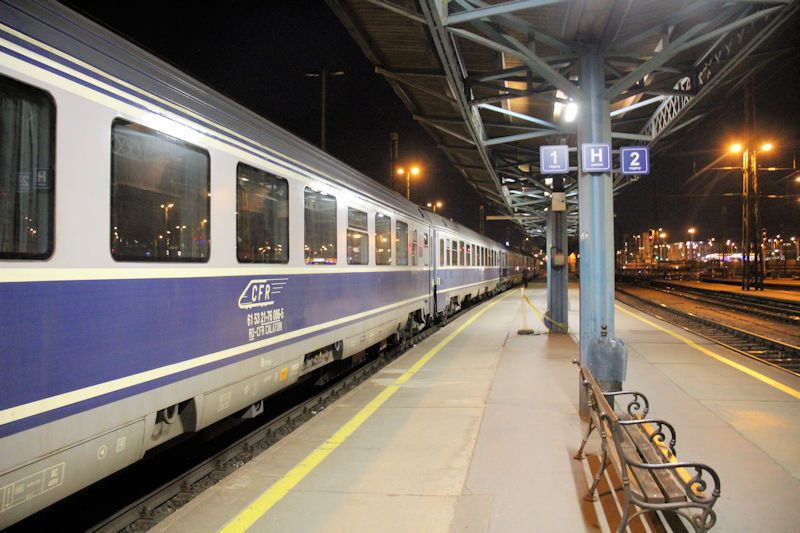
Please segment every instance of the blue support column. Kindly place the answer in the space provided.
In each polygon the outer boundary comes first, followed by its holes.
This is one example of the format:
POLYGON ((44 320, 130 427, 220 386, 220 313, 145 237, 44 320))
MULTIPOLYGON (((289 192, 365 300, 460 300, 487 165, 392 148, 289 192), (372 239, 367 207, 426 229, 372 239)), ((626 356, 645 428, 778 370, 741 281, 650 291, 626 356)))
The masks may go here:
MULTIPOLYGON (((609 102, 603 99, 604 81, 602 58, 596 49, 591 49, 580 61, 579 83, 586 98, 580 103, 578 125, 579 185, 580 315, 580 344, 581 364, 588 365, 591 356, 590 349, 593 341, 601 336, 601 328, 606 326, 609 338, 615 336, 614 314, 614 268, 612 178, 611 173, 582 173, 581 146, 585 143, 611 144, 609 102)), ((581 398, 581 409, 585 410, 585 399, 581 398)))
MULTIPOLYGON (((551 333, 568 333, 568 306, 567 277, 568 272, 567 259, 566 211, 553 211, 551 208, 548 212, 547 225, 547 251, 548 257, 547 268, 548 314, 549 320, 546 324, 551 333)), ((554 176, 553 181, 553 193, 564 193, 563 176, 554 176)))

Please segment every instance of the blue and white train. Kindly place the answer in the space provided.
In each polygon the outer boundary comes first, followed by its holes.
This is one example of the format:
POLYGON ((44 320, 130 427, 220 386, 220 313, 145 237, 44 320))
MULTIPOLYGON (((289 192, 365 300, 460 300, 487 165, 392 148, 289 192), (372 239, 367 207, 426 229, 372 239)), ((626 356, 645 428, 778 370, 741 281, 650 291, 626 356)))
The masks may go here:
POLYGON ((409 203, 364 176, 93 23, 53 2, 0 1, 0 472, 0 529, 141 458, 148 450, 184 432, 193 432, 232 414, 258 415, 263 399, 300 380, 319 375, 329 363, 355 356, 411 333, 461 305, 465 299, 494 293, 518 281, 529 260, 459 225, 409 203))

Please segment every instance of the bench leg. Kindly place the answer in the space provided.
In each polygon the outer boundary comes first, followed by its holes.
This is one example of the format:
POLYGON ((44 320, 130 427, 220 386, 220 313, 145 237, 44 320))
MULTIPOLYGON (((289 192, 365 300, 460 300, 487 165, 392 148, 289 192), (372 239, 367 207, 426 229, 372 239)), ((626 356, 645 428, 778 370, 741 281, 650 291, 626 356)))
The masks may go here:
POLYGON ((587 443, 589 437, 594 428, 593 422, 593 418, 590 417, 588 426, 587 431, 578 451, 574 458, 578 460, 582 460, 585 459, 585 455, 583 453, 584 448, 587 443))
POLYGON ((592 484, 587 494, 584 498, 587 501, 593 502, 599 500, 595 492, 601 478, 607 466, 607 454, 606 447, 604 442, 602 446, 602 450, 601 463, 598 471, 595 476, 592 484))
POLYGON ((625 506, 621 520, 620 524, 617 530, 617 533, 623 533, 627 527, 629 520, 630 508, 631 506, 626 497, 625 506))

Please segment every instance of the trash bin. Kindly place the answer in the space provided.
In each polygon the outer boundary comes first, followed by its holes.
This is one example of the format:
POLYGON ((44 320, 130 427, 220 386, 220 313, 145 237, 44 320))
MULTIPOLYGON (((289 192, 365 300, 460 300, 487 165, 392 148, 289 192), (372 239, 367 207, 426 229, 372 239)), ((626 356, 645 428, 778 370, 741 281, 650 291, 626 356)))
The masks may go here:
POLYGON ((623 340, 616 338, 607 337, 607 328, 603 325, 600 337, 595 339, 591 344, 589 360, 587 366, 602 390, 606 392, 613 392, 622 390, 622 383, 626 377, 627 361, 627 349, 623 340))

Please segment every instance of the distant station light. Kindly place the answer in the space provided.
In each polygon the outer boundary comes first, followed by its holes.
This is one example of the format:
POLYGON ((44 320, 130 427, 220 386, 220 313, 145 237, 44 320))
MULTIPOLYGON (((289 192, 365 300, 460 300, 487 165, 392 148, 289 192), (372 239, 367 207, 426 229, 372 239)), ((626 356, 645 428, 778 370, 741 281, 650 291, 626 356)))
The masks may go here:
POLYGON ((730 152, 734 153, 738 153, 742 151, 742 145, 739 143, 734 143, 729 147, 730 152))

